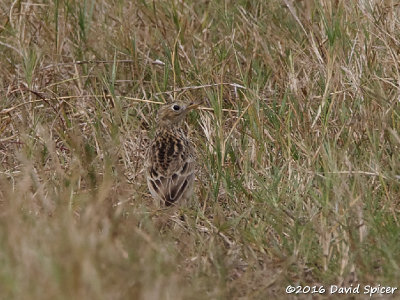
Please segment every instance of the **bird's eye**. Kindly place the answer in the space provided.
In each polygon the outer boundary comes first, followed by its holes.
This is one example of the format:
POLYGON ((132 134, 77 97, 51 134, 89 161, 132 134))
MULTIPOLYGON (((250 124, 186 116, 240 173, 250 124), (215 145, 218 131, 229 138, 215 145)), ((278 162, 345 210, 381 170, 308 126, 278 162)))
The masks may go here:
POLYGON ((176 104, 172 106, 172 109, 175 111, 179 111, 181 107, 178 105, 176 104))

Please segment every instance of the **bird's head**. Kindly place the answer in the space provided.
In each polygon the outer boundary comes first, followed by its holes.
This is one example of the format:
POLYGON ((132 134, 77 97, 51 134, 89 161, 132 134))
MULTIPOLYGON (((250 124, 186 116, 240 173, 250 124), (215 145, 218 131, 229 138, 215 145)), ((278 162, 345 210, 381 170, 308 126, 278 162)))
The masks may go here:
POLYGON ((162 106, 159 110, 157 116, 157 125, 164 127, 171 127, 178 125, 192 109, 197 108, 203 101, 197 101, 187 104, 178 101, 178 102, 169 103, 162 106))

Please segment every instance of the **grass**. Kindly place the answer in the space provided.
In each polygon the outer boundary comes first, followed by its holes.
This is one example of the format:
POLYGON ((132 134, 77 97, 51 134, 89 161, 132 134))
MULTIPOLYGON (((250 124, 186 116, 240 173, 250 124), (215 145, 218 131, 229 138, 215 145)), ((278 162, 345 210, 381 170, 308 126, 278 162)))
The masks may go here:
POLYGON ((164 1, 44 1, 37 3, 5 0, 0 5, 0 161, 0 299, 233 299, 299 298, 285 293, 286 285, 377 285, 396 286, 400 279, 400 178, 399 42, 400 6, 390 1, 164 1), (191 205, 182 209, 186 220, 165 220, 153 205, 144 180, 143 164, 144 152, 152 135, 158 103, 180 99, 190 101, 199 98, 206 99, 204 107, 189 116, 187 124, 200 156, 195 196, 191 205))

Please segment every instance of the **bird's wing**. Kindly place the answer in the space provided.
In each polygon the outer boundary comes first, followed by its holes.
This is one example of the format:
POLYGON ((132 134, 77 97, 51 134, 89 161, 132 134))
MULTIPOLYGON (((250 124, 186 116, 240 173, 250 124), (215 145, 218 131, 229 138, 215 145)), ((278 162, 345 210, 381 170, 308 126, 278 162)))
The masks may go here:
POLYGON ((186 192, 192 188, 194 177, 195 163, 192 157, 188 157, 183 161, 178 164, 174 164, 175 166, 170 166, 169 172, 167 174, 163 174, 157 170, 153 166, 148 169, 148 182, 150 190, 154 196, 164 202, 166 206, 170 206, 179 201, 186 193, 186 192))

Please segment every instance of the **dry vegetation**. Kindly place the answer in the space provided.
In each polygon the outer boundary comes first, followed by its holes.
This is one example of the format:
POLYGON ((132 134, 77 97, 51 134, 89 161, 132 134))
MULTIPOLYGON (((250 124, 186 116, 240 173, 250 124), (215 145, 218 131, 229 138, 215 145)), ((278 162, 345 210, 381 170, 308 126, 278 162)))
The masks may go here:
POLYGON ((0 161, 0 299, 228 299, 242 297, 248 299, 284 298, 286 284, 379 284, 396 286, 400 280, 400 109, 400 7, 395 1, 371 0, 347 1, 278 0, 266 1, 61 1, 28 2, 5 0, 0 3, 0 161), (153 132, 157 103, 178 99, 189 101, 200 97, 206 99, 206 105, 188 118, 187 124, 200 156, 196 194, 192 205, 181 210, 184 218, 167 220, 152 204, 143 176, 144 150, 153 132))

